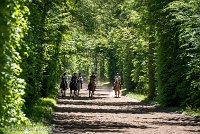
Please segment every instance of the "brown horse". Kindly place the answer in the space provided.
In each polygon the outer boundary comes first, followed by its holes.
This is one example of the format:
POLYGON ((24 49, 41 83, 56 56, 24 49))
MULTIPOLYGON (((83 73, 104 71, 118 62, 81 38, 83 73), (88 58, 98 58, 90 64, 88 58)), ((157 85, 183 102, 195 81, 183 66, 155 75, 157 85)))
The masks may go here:
POLYGON ((91 97, 92 98, 94 94, 95 88, 95 83, 94 79, 91 79, 89 85, 88 84, 89 95, 89 99, 91 97))
POLYGON ((121 88, 120 83, 119 81, 115 81, 114 84, 114 89, 116 98, 117 97, 119 97, 121 88))

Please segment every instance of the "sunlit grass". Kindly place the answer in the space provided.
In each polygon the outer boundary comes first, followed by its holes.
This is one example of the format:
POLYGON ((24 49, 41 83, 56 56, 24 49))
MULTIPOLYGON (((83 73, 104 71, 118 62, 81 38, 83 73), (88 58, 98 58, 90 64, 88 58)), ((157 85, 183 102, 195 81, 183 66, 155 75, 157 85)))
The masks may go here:
MULTIPOLYGON (((182 107, 166 107, 172 111, 174 111, 178 112, 192 116, 200 116, 200 108, 196 108, 195 110, 195 108, 187 107, 186 108, 182 107)), ((133 98, 140 101, 147 102, 151 104, 159 104, 159 102, 155 100, 152 101, 148 100, 148 99, 147 95, 139 94, 140 93, 129 92, 125 89, 123 89, 122 92, 123 94, 131 98, 133 98)))
POLYGON ((186 109, 182 112, 185 114, 193 116, 200 116, 200 108, 196 108, 186 107, 186 109))
POLYGON ((143 101, 147 99, 147 96, 146 95, 134 92, 130 92, 125 89, 122 89, 122 94, 127 96, 131 98, 133 98, 140 101, 143 101))
POLYGON ((104 82, 99 81, 98 80, 97 85, 103 86, 104 85, 111 85, 111 83, 109 82, 104 82))
POLYGON ((7 134, 47 134, 51 133, 52 127, 50 126, 45 126, 45 125, 41 123, 36 123, 38 124, 34 124, 25 126, 18 127, 6 128, 8 129, 4 132, 7 134))
POLYGON ((146 97, 148 96, 146 96, 142 94, 137 93, 133 93, 129 92, 127 95, 128 97, 136 99, 140 101, 142 101, 148 98, 146 97))

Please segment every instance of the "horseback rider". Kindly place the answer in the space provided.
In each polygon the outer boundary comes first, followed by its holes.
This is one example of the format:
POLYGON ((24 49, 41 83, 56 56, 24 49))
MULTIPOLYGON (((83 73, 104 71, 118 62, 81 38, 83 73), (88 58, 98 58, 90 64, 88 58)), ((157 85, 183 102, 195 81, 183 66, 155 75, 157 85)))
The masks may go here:
POLYGON ((81 90, 82 88, 83 79, 81 73, 79 73, 78 80, 79 83, 80 81, 81 85, 81 90))
POLYGON ((90 75, 90 80, 92 80, 96 81, 96 76, 94 72, 93 72, 91 76, 90 75))
POLYGON ((114 84, 115 86, 116 82, 118 82, 120 86, 120 90, 121 88, 121 78, 119 74, 120 73, 116 73, 116 76, 114 78, 114 84))
POLYGON ((72 73, 74 74, 72 75, 70 83, 77 83, 77 77, 76 73, 72 73))
POLYGON ((66 73, 65 72, 61 78, 60 88, 65 88, 65 86, 68 90, 68 86, 66 73))
POLYGON ((96 88, 96 76, 94 72, 93 72, 91 76, 90 77, 90 83, 88 85, 88 90, 89 88, 92 83, 93 80, 95 85, 94 88, 95 90, 96 88))

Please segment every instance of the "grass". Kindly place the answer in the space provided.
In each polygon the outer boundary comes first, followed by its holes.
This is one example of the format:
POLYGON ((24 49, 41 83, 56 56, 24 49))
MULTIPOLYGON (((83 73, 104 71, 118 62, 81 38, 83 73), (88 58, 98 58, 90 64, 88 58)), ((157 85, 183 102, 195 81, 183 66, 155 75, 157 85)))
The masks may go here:
POLYGON ((41 99, 31 107, 26 109, 26 113, 28 118, 30 119, 31 123, 28 125, 23 125, 19 127, 12 127, 8 128, 5 130, 4 131, 5 134, 46 134, 51 133, 52 128, 51 124, 50 120, 51 122, 52 107, 55 103, 55 99, 51 98, 41 98, 41 99))
POLYGON ((109 82, 104 82, 99 81, 98 80, 97 85, 103 86, 104 85, 111 85, 111 83, 109 82))
POLYGON ((127 96, 131 98, 133 98, 140 101, 145 101, 147 98, 147 96, 143 94, 132 92, 127 91, 126 89, 122 89, 122 94, 127 96))
POLYGON ((143 100, 147 99, 147 96, 146 96, 142 94, 137 93, 133 93, 129 92, 127 95, 128 97, 136 99, 140 101, 145 101, 143 100))
POLYGON ((197 116, 200 117, 200 108, 196 108, 186 107, 184 111, 183 109, 183 113, 189 115, 193 116, 197 116))
MULTIPOLYGON (((184 114, 192 116, 196 116, 200 117, 200 108, 194 108, 188 107, 184 108, 182 107, 167 107, 172 111, 177 111, 184 114)), ((122 92, 123 94, 131 98, 133 98, 140 101, 145 102, 152 104, 159 104, 158 101, 154 100, 152 101, 148 100, 148 99, 147 95, 139 94, 140 93, 129 92, 125 90, 127 89, 123 89, 122 92)))
POLYGON ((4 132, 7 134, 48 134, 50 133, 52 129, 51 126, 47 126, 42 123, 33 123, 33 124, 25 126, 16 127, 6 128, 8 129, 4 132))

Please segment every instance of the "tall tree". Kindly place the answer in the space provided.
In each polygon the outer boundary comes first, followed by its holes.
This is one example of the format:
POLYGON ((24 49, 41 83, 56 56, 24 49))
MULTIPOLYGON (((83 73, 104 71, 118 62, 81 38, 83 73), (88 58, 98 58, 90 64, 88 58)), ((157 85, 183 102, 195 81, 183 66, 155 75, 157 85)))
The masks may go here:
POLYGON ((15 0, 11 1, 1 1, 0 12, 1 19, 0 24, 0 128, 4 128, 9 126, 13 126, 20 125, 23 123, 29 123, 22 111, 22 108, 24 101, 21 96, 24 94, 25 84, 25 80, 20 77, 22 70, 21 65, 20 67, 21 61, 21 57, 20 53, 24 52, 22 51, 23 43, 22 39, 27 29, 27 20, 26 16, 27 16, 29 12, 28 8, 24 5, 26 1, 24 0, 15 0))

